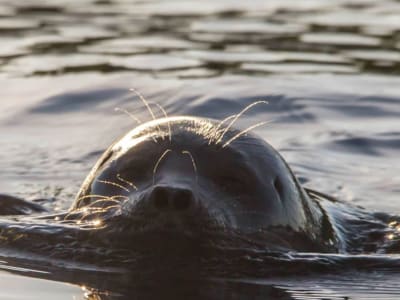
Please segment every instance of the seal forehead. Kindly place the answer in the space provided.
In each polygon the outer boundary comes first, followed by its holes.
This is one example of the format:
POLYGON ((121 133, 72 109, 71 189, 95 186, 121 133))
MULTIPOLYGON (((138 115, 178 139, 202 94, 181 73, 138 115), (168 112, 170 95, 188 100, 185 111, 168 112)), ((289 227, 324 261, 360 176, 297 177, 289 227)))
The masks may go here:
POLYGON ((214 123, 210 120, 192 117, 175 117, 171 118, 164 118, 151 121, 141 125, 133 129, 129 132, 116 143, 113 145, 112 150, 117 152, 124 153, 133 147, 147 140, 153 139, 155 142, 157 138, 176 140, 179 137, 186 135, 190 135, 193 137, 197 137, 210 142, 217 137, 217 134, 214 123))

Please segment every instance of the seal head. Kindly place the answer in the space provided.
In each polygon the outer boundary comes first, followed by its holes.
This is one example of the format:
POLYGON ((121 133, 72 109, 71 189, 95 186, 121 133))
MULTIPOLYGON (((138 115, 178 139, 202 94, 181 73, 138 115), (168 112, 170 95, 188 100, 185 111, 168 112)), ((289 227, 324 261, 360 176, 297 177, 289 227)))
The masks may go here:
POLYGON ((104 214, 92 214, 103 217, 112 210, 113 220, 125 220, 124 230, 149 234, 156 232, 180 232, 193 236, 207 230, 238 233, 244 236, 252 236, 272 247, 281 247, 300 250, 315 250, 322 251, 329 243, 322 227, 324 216, 320 208, 307 195, 286 163, 276 150, 262 139, 245 131, 240 131, 220 122, 207 119, 190 117, 176 117, 155 120, 138 126, 113 144, 100 158, 82 185, 71 211, 78 211, 88 208, 95 208, 104 214), (112 206, 115 210, 105 209, 112 206))

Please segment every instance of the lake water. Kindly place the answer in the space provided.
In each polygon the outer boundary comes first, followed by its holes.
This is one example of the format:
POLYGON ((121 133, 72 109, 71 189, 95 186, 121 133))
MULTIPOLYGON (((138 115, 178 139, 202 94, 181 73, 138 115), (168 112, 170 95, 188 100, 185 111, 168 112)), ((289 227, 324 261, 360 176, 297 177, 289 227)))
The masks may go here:
MULTIPOLYGON (((35 1, 0 1, 0 192, 31 199, 43 198, 43 205, 55 212, 65 210, 70 206, 81 183, 100 154, 113 141, 135 125, 132 119, 114 108, 128 109, 143 121, 151 119, 145 107, 129 89, 134 87, 150 101, 160 103, 170 115, 191 115, 223 119, 257 100, 266 100, 270 104, 256 107, 240 119, 239 126, 244 127, 270 119, 272 123, 255 131, 280 151, 305 186, 370 210, 400 215, 400 28, 400 2, 387 0, 277 1, 241 1, 233 0, 211 1, 129 1, 125 0, 35 1)), ((258 299, 398 299, 400 274, 380 270, 365 272, 355 270, 332 274, 234 280, 224 280, 187 284, 185 289, 175 281, 161 292, 144 288, 114 289, 104 282, 115 280, 124 281, 124 276, 101 270, 61 270, 54 267, 25 264, 9 255, 0 254, 0 299, 105 299, 159 298, 258 299)))

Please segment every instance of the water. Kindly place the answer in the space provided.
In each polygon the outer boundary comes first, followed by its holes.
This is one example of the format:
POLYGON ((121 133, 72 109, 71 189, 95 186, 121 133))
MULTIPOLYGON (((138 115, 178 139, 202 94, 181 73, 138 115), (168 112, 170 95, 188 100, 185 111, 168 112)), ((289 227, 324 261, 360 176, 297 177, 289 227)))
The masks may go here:
MULTIPOLYGON (((399 191, 400 103, 400 1, 394 1, 233 1, 50 1, 25 1, 18 3, 2 0, 0 4, 0 125, 0 192, 31 199, 41 198, 48 209, 56 212, 68 209, 82 181, 102 151, 113 141, 136 124, 129 118, 113 109, 118 106, 129 110, 144 121, 149 119, 147 112, 129 88, 136 88, 149 100, 162 104, 170 115, 187 114, 221 119, 260 99, 267 100, 269 105, 259 106, 239 120, 242 127, 273 119, 271 124, 255 131, 280 151, 305 186, 374 211, 400 214, 399 191)), ((399 274, 379 268, 365 271, 345 270, 331 274, 304 275, 227 280, 189 281, 182 286, 172 279, 157 281, 159 290, 140 285, 130 286, 137 278, 109 270, 67 265, 49 259, 40 265, 10 254, 0 257, 0 297, 6 299, 40 298, 91 299, 178 297, 256 299, 398 299, 399 274)), ((393 265, 398 257, 386 255, 393 265)))

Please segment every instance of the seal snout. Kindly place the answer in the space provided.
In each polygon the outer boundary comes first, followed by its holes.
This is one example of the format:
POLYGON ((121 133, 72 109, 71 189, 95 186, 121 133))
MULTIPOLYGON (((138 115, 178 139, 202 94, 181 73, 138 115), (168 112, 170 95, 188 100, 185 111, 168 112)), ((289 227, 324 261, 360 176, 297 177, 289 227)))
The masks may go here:
POLYGON ((195 197, 193 193, 190 189, 184 188, 179 188, 167 186, 155 186, 150 193, 147 200, 149 206, 160 213, 179 213, 192 212, 197 207, 195 197))

